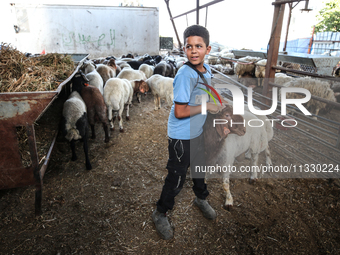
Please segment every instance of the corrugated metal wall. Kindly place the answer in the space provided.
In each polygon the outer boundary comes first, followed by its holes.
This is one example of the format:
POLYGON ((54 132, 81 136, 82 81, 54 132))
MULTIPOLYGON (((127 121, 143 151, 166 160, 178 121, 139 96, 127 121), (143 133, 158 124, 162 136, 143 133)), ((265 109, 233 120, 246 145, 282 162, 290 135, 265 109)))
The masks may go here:
POLYGON ((313 48, 312 54, 322 54, 326 52, 328 52, 332 55, 340 56, 340 32, 319 32, 314 35, 313 48), (338 51, 338 55, 336 55, 336 51, 338 51))

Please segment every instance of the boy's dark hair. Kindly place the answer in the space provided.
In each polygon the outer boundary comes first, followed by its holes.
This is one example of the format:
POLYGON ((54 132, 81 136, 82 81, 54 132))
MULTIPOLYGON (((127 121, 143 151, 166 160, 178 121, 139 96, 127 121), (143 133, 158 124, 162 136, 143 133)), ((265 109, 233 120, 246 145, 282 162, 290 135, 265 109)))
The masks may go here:
POLYGON ((194 36, 198 36, 202 37, 204 42, 207 45, 205 46, 209 46, 209 32, 205 27, 198 25, 193 25, 186 28, 183 34, 184 36, 184 44, 185 42, 187 37, 194 36))

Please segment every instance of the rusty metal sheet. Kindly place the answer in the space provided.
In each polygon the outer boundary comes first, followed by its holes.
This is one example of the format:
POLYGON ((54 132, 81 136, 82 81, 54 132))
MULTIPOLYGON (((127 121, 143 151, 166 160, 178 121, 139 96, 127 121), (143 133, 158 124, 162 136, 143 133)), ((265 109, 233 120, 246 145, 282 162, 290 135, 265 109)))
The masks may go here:
POLYGON ((51 101, 57 94, 57 92, 25 92, 21 93, 0 93, 0 123, 10 123, 14 126, 22 125, 31 124, 37 119, 45 108, 49 105, 51 101))

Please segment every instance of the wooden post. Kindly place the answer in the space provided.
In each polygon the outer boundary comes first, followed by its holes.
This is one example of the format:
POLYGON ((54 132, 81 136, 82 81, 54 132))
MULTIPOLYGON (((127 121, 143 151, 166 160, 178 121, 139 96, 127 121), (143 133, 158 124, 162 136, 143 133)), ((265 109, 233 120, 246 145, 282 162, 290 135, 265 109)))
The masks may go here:
MULTIPOLYGON (((272 68, 272 66, 276 66, 278 57, 279 48, 281 31, 282 31, 282 27, 284 12, 285 4, 275 4, 274 11, 272 27, 267 58, 267 63, 265 72, 265 76, 263 89, 262 94, 267 97, 272 98, 272 86, 269 86, 268 81, 273 82, 275 75, 275 69, 272 68)), ((272 104, 269 100, 264 99, 264 103, 268 105, 268 106, 272 104)), ((277 3, 280 0, 276 0, 277 3)))

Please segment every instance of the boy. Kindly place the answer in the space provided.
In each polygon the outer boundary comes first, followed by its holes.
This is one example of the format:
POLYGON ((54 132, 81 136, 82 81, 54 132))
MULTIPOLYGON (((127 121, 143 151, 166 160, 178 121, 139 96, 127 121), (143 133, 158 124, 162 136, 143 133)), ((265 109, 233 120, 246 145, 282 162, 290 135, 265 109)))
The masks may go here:
MULTIPOLYGON (((170 113, 168 121, 169 153, 169 157, 167 165, 168 172, 156 210, 152 213, 152 218, 160 237, 166 240, 173 238, 173 230, 170 225, 166 216, 166 212, 174 207, 174 198, 181 190, 185 180, 187 169, 191 164, 191 169, 195 169, 194 165, 205 165, 204 153, 203 126, 207 116, 201 114, 201 104, 202 96, 208 88, 200 82, 208 81, 210 86, 212 76, 209 66, 204 63, 205 54, 209 54, 211 47, 209 44, 209 33, 207 29, 198 25, 194 25, 187 28, 184 32, 184 39, 185 45, 183 49, 187 56, 189 63, 180 68, 174 80, 173 86, 174 100, 170 113), (204 79, 200 78, 199 73, 193 69, 195 68, 204 75, 204 79)), ((206 200, 209 193, 205 182, 204 175, 197 175, 193 176, 193 190, 196 196, 194 203, 202 212, 205 217, 209 219, 216 219, 216 213, 206 200)), ((207 110, 214 112, 220 111, 223 107, 212 103, 207 103, 207 110)))

